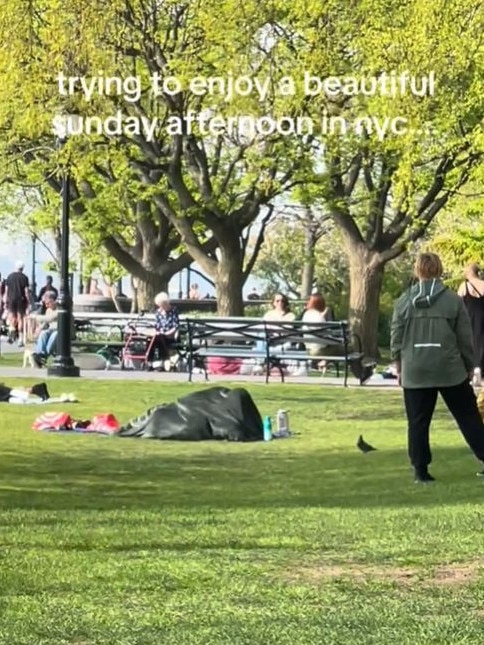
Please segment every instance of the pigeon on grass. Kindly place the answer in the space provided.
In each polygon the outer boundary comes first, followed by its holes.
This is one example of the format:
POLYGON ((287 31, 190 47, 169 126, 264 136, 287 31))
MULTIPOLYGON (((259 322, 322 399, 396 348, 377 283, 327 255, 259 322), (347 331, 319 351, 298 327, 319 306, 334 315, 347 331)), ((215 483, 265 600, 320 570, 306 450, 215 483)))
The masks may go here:
POLYGON ((374 451, 378 450, 377 449, 369 444, 364 440, 362 435, 359 436, 359 437, 356 445, 359 450, 364 453, 368 453, 374 451))

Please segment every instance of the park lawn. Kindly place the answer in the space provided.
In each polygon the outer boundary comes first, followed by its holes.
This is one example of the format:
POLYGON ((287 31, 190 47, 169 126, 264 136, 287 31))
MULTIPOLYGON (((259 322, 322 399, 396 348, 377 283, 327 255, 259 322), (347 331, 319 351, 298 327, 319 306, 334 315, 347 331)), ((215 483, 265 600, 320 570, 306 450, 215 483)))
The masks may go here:
POLYGON ((97 412, 112 411, 122 422, 159 402, 170 401, 200 385, 79 380, 49 382, 52 394, 73 390, 82 402, 65 406, 39 407, 1 406, 0 423, 0 645, 394 645, 475 645, 481 642, 484 624, 483 481, 475 477, 476 463, 441 406, 433 427, 435 485, 415 486, 406 459, 405 428, 399 391, 294 385, 254 385, 249 388, 262 414, 274 414, 279 407, 289 408, 294 437, 269 443, 233 444, 204 442, 195 444, 32 432, 29 427, 39 411, 65 409, 77 418, 88 418, 97 412), (364 456, 354 448, 359 433, 379 450, 364 456))

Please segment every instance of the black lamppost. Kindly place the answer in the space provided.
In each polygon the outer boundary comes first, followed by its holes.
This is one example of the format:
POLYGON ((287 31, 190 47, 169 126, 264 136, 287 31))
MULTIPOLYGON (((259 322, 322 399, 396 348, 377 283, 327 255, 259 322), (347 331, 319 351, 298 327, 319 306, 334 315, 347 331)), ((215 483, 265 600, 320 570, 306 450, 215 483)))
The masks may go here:
POLYGON ((31 237, 32 245, 32 265, 31 282, 32 302, 35 303, 37 298, 36 286, 36 243, 37 237, 34 232, 31 237))
POLYGON ((189 299, 190 297, 191 277, 191 269, 189 264, 187 268, 186 279, 186 298, 189 299))
MULTIPOLYGON (((57 352, 53 365, 47 371, 49 376, 70 377, 80 377, 80 369, 75 365, 71 354, 72 304, 69 280, 69 221, 70 199, 70 171, 68 163, 63 167, 61 192, 62 198, 61 248, 60 286, 59 290, 56 346, 57 352)), ((60 146, 65 145, 70 131, 69 127, 75 117, 67 116, 56 117, 53 122, 54 130, 60 146)))

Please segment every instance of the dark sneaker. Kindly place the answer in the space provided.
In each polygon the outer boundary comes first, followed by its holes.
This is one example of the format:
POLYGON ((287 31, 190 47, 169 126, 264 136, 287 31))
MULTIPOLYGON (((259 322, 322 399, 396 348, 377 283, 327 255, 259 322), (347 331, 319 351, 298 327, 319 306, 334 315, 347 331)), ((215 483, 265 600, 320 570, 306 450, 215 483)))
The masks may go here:
POLYGON ((32 359, 36 367, 40 368, 44 367, 45 362, 45 358, 43 354, 33 353, 32 355, 32 359))
POLYGON ((432 476, 427 472, 415 472, 415 483, 429 483, 435 481, 435 478, 432 476))
POLYGON ((41 384, 37 384, 32 387, 32 393, 40 398, 44 401, 49 399, 50 397, 45 383, 39 383, 41 384))

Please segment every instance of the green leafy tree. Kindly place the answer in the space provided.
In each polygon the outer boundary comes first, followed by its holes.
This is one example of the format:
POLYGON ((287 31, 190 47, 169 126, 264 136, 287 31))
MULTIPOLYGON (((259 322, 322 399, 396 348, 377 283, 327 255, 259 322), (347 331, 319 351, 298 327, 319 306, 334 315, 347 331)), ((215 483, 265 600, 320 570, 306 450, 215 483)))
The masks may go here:
POLYGON ((463 279, 465 266, 474 263, 484 266, 484 227, 482 216, 484 205, 484 196, 478 185, 474 185, 452 199, 442 215, 431 228, 429 238, 424 248, 437 252, 441 256, 444 266, 447 284, 456 288, 463 279))
POLYGON ((319 149, 314 158, 314 185, 319 187, 319 196, 342 236, 350 272, 350 316, 355 331, 361 336, 366 354, 376 355, 379 303, 385 265, 404 253, 417 240, 423 237, 428 227, 456 192, 477 177, 482 167, 484 144, 482 116, 484 112, 484 51, 483 47, 484 15, 479 0, 433 0, 423 3, 418 0, 399 0, 391 3, 381 0, 366 0, 358 3, 314 2, 289 4, 285 10, 286 40, 293 53, 293 74, 303 80, 306 73, 321 80, 329 76, 378 79, 406 73, 407 91, 386 94, 335 90, 335 84, 310 96, 292 97, 291 106, 314 117, 321 125, 318 138, 319 149), (354 127, 360 117, 379 117, 379 123, 405 124, 399 134, 379 134, 373 121, 365 121, 354 127), (417 79, 413 94, 409 91, 408 78, 426 76, 427 82, 417 79), (333 131, 327 125, 332 117, 333 131))
POLYGON ((65 107, 86 118, 94 114, 104 119, 118 112, 124 117, 157 118, 162 126, 152 139, 144 133, 121 134, 112 142, 101 135, 81 136, 67 145, 73 170, 79 235, 87 228, 90 235, 96 234, 116 260, 145 284, 147 300, 189 261, 196 260, 216 284, 219 308, 222 313, 242 313, 242 287, 256 256, 246 258, 247 230, 273 198, 297 181, 296 175, 305 164, 303 149, 286 137, 254 136, 225 129, 207 136, 200 124, 189 131, 185 123, 179 130, 165 127, 177 118, 179 123, 191 111, 199 115, 208 110, 230 118, 242 114, 263 116, 277 108, 272 87, 262 101, 254 94, 230 100, 223 94, 196 95, 186 90, 186 85, 194 76, 228 77, 244 73, 270 76, 273 69, 273 48, 264 48, 264 31, 274 10, 254 2, 241 4, 232 0, 191 3, 151 0, 93 0, 88 3, 76 0, 64 6, 53 0, 31 0, 27 6, 19 0, 6 0, 0 31, 0 37, 13 34, 8 51, 0 53, 0 77, 4 90, 0 108, 0 128, 5 132, 4 155, 7 159, 17 152, 23 155, 22 171, 31 176, 34 161, 56 189, 49 165, 53 155, 30 152, 33 143, 42 144, 49 135, 50 121, 59 103, 56 81, 57 72, 90 78, 103 70, 103 77, 139 78, 141 90, 139 98, 95 94, 88 102, 78 89, 65 100, 65 107), (174 75, 184 83, 180 91, 151 92, 153 74, 162 82, 174 75), (15 28, 21 15, 27 26, 20 34, 15 28))
POLYGON ((346 316, 349 281, 347 261, 342 249, 341 235, 330 225, 320 224, 318 229, 312 229, 316 238, 311 249, 312 279, 308 293, 304 285, 305 277, 305 255, 308 250, 308 234, 306 229, 307 219, 288 216, 282 220, 278 219, 269 224, 262 249, 254 268, 254 274, 265 283, 265 291, 271 293, 282 291, 296 298, 306 298, 313 287, 318 289, 338 314, 346 316))

